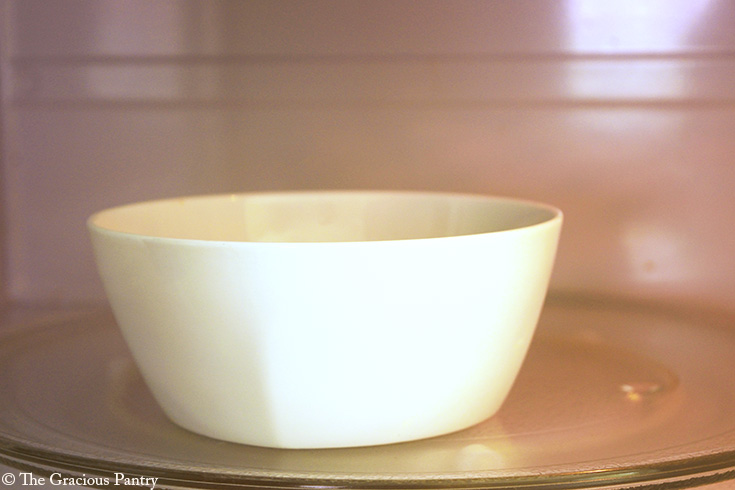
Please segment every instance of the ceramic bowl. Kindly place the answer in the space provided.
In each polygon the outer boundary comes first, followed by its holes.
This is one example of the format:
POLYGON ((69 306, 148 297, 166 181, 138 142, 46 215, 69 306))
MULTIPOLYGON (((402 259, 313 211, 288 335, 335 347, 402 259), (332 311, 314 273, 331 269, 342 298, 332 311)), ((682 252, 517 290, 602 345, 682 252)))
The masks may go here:
POLYGON ((562 222, 562 212, 547 205, 495 197, 421 192, 349 192, 290 192, 190 197, 133 204, 98 212, 88 222, 98 269, 117 323, 146 382, 161 408, 173 422, 194 432, 227 441, 278 448, 321 448, 386 444, 435 436, 467 428, 495 414, 514 382, 532 338, 546 294, 562 222))

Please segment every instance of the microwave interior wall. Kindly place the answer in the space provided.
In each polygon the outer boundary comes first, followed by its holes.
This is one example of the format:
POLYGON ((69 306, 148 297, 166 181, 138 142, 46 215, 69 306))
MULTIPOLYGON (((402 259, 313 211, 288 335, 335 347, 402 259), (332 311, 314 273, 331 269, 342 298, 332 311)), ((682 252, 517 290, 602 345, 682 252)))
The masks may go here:
POLYGON ((503 195, 553 203, 565 212, 565 225, 550 293, 688 301, 731 307, 735 296, 735 23, 735 3, 719 0, 527 1, 290 1, 4 0, 0 1, 1 191, 0 279, 3 305, 53 305, 104 302, 104 295, 94 265, 84 220, 96 210, 134 201, 197 194, 300 189, 406 189, 503 195))

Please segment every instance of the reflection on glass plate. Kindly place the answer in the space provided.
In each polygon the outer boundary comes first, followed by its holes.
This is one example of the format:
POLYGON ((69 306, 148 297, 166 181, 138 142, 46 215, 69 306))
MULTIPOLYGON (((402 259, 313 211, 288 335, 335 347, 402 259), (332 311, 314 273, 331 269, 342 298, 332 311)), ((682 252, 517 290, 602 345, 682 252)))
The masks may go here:
POLYGON ((19 330, 0 340, 0 460, 40 472, 58 471, 71 476, 109 475, 111 471, 160 478, 156 488, 184 488, 228 485, 279 488, 305 487, 406 488, 452 487, 457 488, 556 488, 609 486, 628 487, 675 481, 679 487, 735 478, 735 320, 732 313, 566 298, 549 301, 543 313, 539 331, 513 391, 498 415, 468 430, 423 441, 375 447, 325 450, 285 450, 258 448, 217 441, 188 432, 168 422, 148 392, 108 312, 84 315, 70 320, 19 330))

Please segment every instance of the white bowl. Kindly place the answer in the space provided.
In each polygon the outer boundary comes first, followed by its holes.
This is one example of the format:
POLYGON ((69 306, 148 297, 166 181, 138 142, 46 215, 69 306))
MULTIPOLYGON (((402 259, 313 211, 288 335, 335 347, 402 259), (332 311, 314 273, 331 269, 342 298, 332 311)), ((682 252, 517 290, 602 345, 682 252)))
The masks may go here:
POLYGON ((312 448, 375 445, 436 436, 469 427, 493 415, 505 399, 525 357, 546 294, 562 222, 562 212, 550 206, 500 198, 439 193, 389 192, 287 192, 194 197, 135 204, 98 212, 88 222, 99 272, 118 324, 153 395, 170 419, 191 431, 227 441, 278 448, 312 448))

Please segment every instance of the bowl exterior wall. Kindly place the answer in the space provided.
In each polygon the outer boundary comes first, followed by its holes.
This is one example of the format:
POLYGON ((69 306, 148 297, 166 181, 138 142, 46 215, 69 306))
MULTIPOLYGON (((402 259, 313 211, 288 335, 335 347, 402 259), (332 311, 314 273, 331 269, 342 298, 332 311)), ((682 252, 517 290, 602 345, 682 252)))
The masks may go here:
POLYGON ((90 229, 99 271, 119 326, 152 393, 171 420, 190 430, 224 440, 270 447, 301 448, 358 446, 399 442, 444 434, 474 425, 497 411, 512 386, 533 335, 552 269, 561 222, 560 218, 541 225, 507 232, 437 239, 344 243, 283 244, 180 241, 120 234, 90 229))

